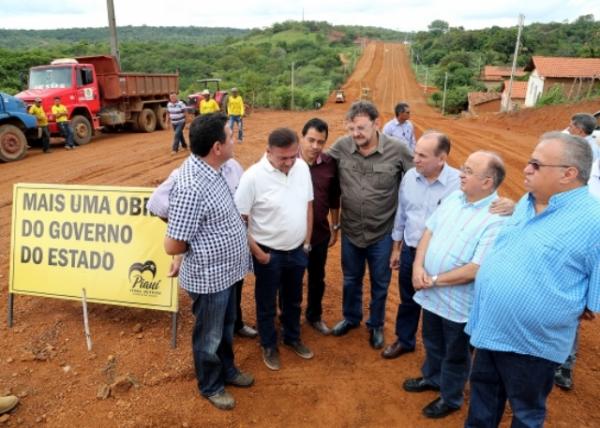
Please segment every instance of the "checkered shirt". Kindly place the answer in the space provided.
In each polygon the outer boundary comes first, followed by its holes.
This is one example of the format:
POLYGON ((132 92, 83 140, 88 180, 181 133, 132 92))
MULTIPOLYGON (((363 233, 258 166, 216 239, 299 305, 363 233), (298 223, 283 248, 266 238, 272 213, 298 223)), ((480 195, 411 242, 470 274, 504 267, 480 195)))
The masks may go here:
POLYGON ((251 263, 246 228, 235 205, 232 194, 223 175, 212 168, 203 161, 191 155, 181 167, 173 189, 169 197, 169 210, 167 236, 173 239, 187 242, 189 247, 182 264, 179 275, 180 284, 186 290, 200 294, 209 294, 218 292, 226 289, 241 279, 249 272, 251 263))

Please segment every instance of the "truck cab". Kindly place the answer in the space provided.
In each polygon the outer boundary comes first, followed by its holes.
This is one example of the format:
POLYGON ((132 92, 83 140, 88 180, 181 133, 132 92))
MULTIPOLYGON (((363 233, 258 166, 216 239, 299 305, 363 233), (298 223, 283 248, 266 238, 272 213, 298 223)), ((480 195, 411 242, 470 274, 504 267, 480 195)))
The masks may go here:
POLYGON ((28 113, 25 104, 21 100, 0 91, 0 160, 6 162, 18 160, 26 155, 28 147, 27 140, 32 140, 37 138, 37 119, 28 113))
POLYGON ((31 68, 29 78, 29 86, 27 90, 16 95, 28 105, 32 105, 36 97, 42 98, 42 105, 48 117, 50 135, 59 135, 59 130, 51 110, 55 97, 60 97, 62 103, 68 110, 76 144, 85 144, 90 141, 95 129, 99 129, 98 113, 100 109, 100 94, 95 69, 92 64, 79 63, 76 59, 56 59, 50 65, 40 66, 31 68))

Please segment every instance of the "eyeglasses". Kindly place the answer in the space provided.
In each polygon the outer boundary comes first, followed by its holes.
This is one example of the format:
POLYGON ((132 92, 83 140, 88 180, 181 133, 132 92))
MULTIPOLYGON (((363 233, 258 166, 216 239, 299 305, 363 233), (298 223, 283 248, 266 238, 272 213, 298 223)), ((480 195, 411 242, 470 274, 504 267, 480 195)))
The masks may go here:
POLYGON ((527 164, 532 166, 532 167, 535 171, 539 171, 541 167, 547 167, 564 168, 568 168, 572 166, 570 165, 562 165, 548 164, 544 164, 536 160, 528 160, 527 164))

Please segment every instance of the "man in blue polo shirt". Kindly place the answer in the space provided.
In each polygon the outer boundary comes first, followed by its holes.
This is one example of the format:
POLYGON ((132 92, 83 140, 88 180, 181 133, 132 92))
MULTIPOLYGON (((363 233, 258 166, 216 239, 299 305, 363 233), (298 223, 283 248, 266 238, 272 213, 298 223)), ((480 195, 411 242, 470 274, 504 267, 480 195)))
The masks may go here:
POLYGON ((567 359, 581 317, 600 310, 600 203, 589 194, 586 184, 589 179, 592 165, 592 151, 586 140, 556 132, 543 135, 525 169, 525 186, 528 192, 519 202, 512 217, 506 222, 486 260, 479 269, 475 284, 474 304, 465 330, 471 337, 471 343, 476 349, 470 380, 471 399, 466 427, 498 426, 508 399, 513 415, 513 426, 543 426, 546 413, 546 399, 552 388, 555 368, 567 359))

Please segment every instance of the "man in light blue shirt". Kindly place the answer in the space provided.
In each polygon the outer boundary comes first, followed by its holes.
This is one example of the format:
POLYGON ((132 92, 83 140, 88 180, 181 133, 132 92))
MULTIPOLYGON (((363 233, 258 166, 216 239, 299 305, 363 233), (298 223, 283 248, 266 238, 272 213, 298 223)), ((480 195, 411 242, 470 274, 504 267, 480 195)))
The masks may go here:
POLYGON ((396 118, 393 119, 386 123, 383 129, 383 133, 389 136, 397 139, 407 146, 411 153, 414 153, 416 141, 413 124, 409 119, 411 111, 409 105, 406 103, 402 102, 395 105, 395 112, 396 118))
POLYGON ((512 217, 506 222, 486 260, 480 267, 475 284, 474 304, 465 331, 471 335, 471 343, 476 349, 470 380, 471 397, 466 427, 497 426, 502 418, 506 400, 510 402, 513 415, 513 426, 543 426, 545 418, 547 397, 552 388, 555 368, 566 360, 574 340, 580 317, 591 312, 600 312, 600 203, 589 194, 586 184, 590 177, 592 154, 589 144, 584 139, 557 132, 543 135, 525 169, 525 186, 528 192, 519 202, 512 217))
POLYGON ((469 155, 460 173, 461 189, 449 195, 427 221, 425 231, 417 249, 413 270, 413 284, 417 291, 413 299, 423 307, 423 341, 426 351, 426 358, 422 368, 422 377, 407 379, 402 387, 409 392, 421 392, 427 390, 440 390, 440 396, 423 408, 423 414, 430 418, 442 418, 459 409, 463 401, 463 390, 468 376, 470 365, 469 339, 464 330, 473 299, 473 282, 479 266, 491 247, 504 221, 503 217, 490 213, 490 206, 497 197, 496 190, 505 177, 504 164, 499 156, 490 152, 479 151, 469 155))
POLYGON ((594 161, 599 160, 600 158, 600 147, 599 143, 594 136, 593 133, 597 125, 597 120, 593 115, 586 113, 577 113, 571 117, 571 121, 569 126, 567 129, 568 133, 572 135, 582 137, 587 141, 591 148, 594 161))

